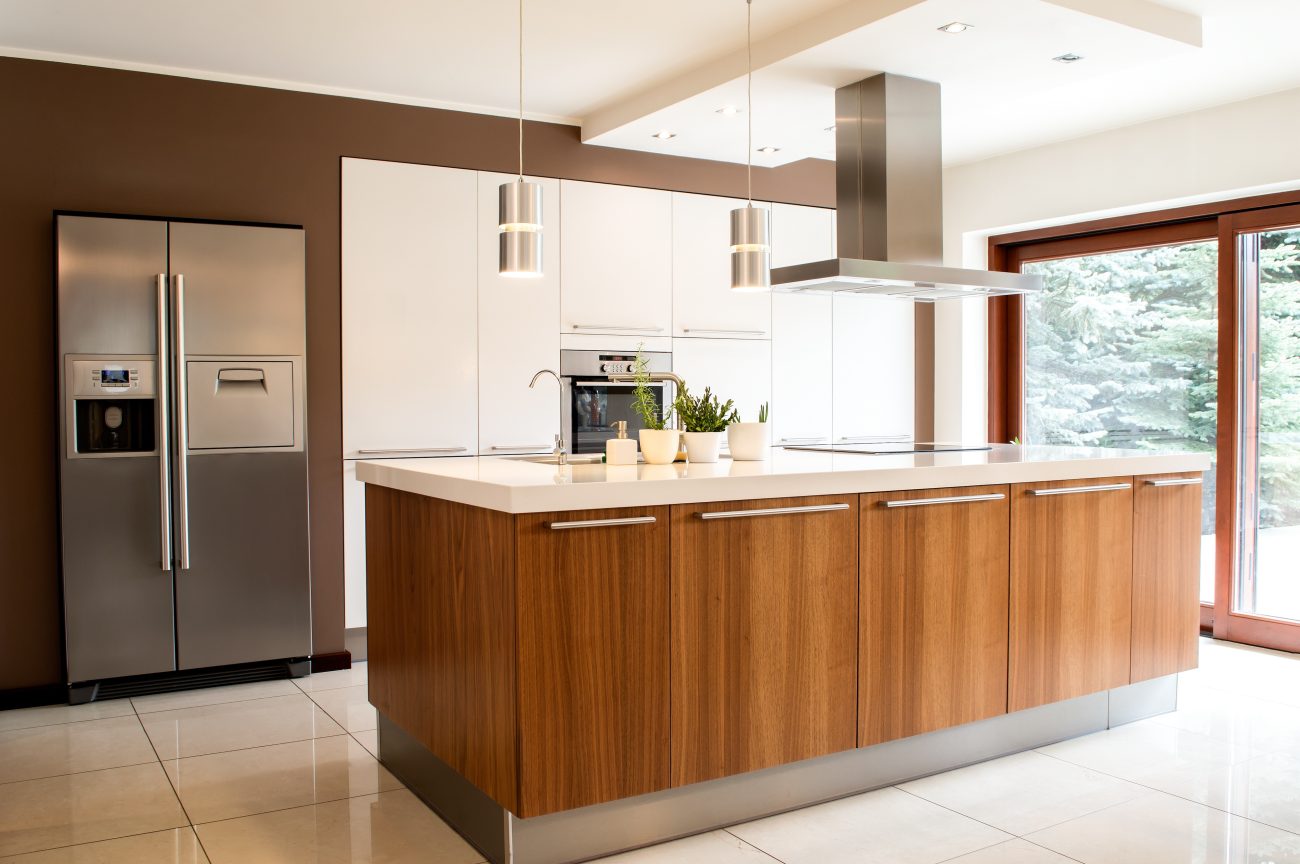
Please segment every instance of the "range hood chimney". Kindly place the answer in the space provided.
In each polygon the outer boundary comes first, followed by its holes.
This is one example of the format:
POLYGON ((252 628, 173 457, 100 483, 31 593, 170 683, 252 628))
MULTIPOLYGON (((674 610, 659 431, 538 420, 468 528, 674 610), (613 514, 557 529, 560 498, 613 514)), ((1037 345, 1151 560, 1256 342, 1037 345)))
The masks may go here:
POLYGON ((924 302, 915 306, 916 441, 934 441, 934 309, 931 301, 972 297, 1031 293, 1042 289, 1042 277, 943 267, 942 170, 940 88, 937 83, 883 73, 836 90, 836 158, 837 258, 772 269, 772 291, 787 293, 841 292, 902 297, 924 302))

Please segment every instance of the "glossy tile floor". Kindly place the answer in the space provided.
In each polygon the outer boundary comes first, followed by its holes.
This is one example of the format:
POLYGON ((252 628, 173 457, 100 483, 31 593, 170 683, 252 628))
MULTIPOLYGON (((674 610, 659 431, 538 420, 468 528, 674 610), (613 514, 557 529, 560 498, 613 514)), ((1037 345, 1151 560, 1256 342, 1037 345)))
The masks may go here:
MULTIPOLYGON (((1172 714, 932 777, 606 859, 617 864, 937 864, 942 861, 969 864, 1201 864, 1300 864, 1300 657, 1203 640, 1200 669, 1181 677, 1179 710, 1172 714)), ((92 704, 0 712, 0 862, 34 864, 345 864, 349 862, 426 862, 472 864, 482 859, 376 762, 375 713, 366 700, 364 663, 351 670, 320 674, 298 682, 280 681, 92 704)))

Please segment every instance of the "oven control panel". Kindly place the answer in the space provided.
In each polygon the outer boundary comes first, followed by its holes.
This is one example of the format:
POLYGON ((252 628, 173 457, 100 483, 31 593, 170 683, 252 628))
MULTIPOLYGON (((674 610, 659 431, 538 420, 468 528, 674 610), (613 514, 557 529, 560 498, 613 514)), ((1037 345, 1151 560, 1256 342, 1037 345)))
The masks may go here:
POLYGON ((635 372, 635 362, 624 362, 620 360, 615 362, 602 362, 599 368, 601 373, 606 374, 630 374, 635 372))

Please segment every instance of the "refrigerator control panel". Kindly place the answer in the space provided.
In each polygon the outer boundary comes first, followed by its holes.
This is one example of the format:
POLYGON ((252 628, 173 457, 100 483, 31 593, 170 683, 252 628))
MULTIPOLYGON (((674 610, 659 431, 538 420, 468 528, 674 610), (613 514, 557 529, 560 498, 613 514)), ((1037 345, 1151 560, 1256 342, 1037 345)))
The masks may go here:
POLYGON ((93 399, 152 398, 155 394, 155 360, 132 357, 71 358, 70 363, 71 396, 76 399, 93 399))

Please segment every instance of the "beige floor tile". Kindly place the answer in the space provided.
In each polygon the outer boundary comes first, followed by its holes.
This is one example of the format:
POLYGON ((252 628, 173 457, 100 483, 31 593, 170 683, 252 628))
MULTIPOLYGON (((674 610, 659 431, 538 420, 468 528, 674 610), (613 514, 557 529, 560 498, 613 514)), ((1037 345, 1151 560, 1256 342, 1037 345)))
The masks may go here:
POLYGON ((350 732, 368 731, 377 728, 377 713, 373 706, 368 702, 367 685, 358 685, 345 688, 315 692, 308 694, 323 710, 350 732))
POLYGON ((185 826, 188 822, 161 765, 155 763, 4 784, 0 784, 0 856, 30 852, 185 826))
POLYGON ((1253 753, 1278 752, 1300 756, 1300 708, 1225 691, 1191 686, 1180 686, 1178 710, 1151 718, 1152 723, 1171 726, 1233 744, 1236 751, 1253 753))
POLYGON ((141 715, 141 720, 161 759, 166 760, 343 734, 343 729, 302 693, 293 695, 213 705, 141 715))
POLYGON ((403 790, 201 825, 196 830, 212 864, 387 864, 434 862, 438 864, 473 864, 483 859, 410 792, 403 790))
POLYGON ((1012 834, 1019 836, 1140 796, 1146 792, 1143 787, 1035 752, 1013 755, 900 785, 903 790, 1012 834))
POLYGON ((600 859, 598 864, 774 864, 773 859, 737 837, 725 831, 716 831, 600 859))
POLYGON ((1184 765, 1229 765, 1246 761, 1262 753, 1237 741, 1223 741, 1192 732, 1147 720, 1088 735, 1038 749, 1041 753, 1097 771, 1141 784, 1152 770, 1167 770, 1184 765))
POLYGON ((379 758, 379 749, 377 729, 371 729, 352 733, 352 735, 363 747, 377 759, 379 758))
POLYGON ((305 692, 315 692, 338 689, 366 684, 368 680, 367 667, 366 662, 354 663, 351 668, 313 674, 299 679, 294 679, 294 683, 305 692))
POLYGON ((1142 773, 1141 782, 1149 787, 1295 833, 1300 834, 1300 760, 1283 754, 1272 754, 1241 763, 1226 765, 1203 762, 1180 762, 1149 767, 1142 773))
POLYGON ((372 794, 403 787, 380 763, 349 735, 336 736, 169 761, 163 764, 191 820, 196 824, 372 794))
POLYGON ((134 714, 128 716, 36 727, 0 732, 0 783, 48 777, 157 761, 154 751, 137 718, 134 714))
POLYGON ((1015 839, 951 859, 943 864, 1076 864, 1071 859, 1021 839, 1015 839))
POLYGON ((5 864, 208 864, 208 860, 201 848, 192 827, 186 827, 49 850, 0 859, 5 864))
POLYGON ((131 700, 138 713, 147 713, 289 695, 295 695, 300 692, 291 680, 283 679, 242 684, 198 689, 136 697, 131 700))
POLYGON ((732 827, 728 831, 787 864, 860 864, 866 860, 876 864, 933 864, 1013 838, 1007 834, 895 788, 887 788, 732 827))
POLYGON ((1300 836, 1158 792, 1152 792, 1145 796, 1029 835, 1026 839, 1087 864, 1184 864, 1200 862, 1219 864, 1277 864, 1300 861, 1300 836))
POLYGON ((0 732, 19 729, 131 715, 135 712, 129 699, 118 699, 73 706, 67 705, 52 705, 29 708, 0 711, 0 732))

